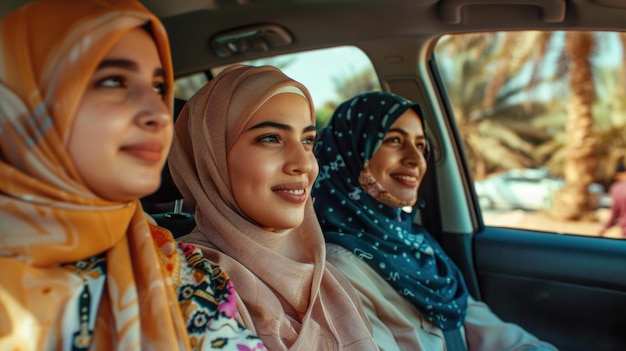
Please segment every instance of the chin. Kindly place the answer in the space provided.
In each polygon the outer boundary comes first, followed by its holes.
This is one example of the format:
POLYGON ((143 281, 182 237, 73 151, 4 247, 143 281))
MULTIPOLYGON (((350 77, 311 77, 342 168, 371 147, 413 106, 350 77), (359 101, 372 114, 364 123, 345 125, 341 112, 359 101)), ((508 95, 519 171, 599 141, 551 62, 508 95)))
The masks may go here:
POLYGON ((136 184, 129 184, 125 189, 129 199, 128 201, 140 198, 151 194, 155 192, 159 189, 160 184, 160 180, 156 182, 143 182, 136 184))
POLYGON ((404 200, 403 201, 409 202, 412 204, 409 206, 412 206, 416 204, 417 202, 417 198, 413 197, 411 197, 404 200))
POLYGON ((409 193, 406 192, 402 193, 398 193, 397 195, 392 193, 390 194, 396 197, 399 200, 403 202, 411 202, 415 203, 417 200, 417 198, 413 192, 409 193))

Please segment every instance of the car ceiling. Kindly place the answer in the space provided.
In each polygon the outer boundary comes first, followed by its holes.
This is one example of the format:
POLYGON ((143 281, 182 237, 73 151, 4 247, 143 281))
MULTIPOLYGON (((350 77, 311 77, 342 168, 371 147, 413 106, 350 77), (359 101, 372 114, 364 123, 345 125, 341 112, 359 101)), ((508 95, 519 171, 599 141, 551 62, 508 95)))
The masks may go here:
MULTIPOLYGON (((626 27, 626 3, 619 0, 394 0, 305 0, 279 1, 275 0, 225 1, 203 1, 199 0, 180 2, 153 0, 143 0, 144 4, 162 18, 172 41, 172 50, 176 73, 180 75, 234 62, 266 56, 347 44, 354 45, 364 48, 380 46, 384 49, 403 44, 402 39, 419 44, 441 34, 503 29, 557 29, 582 28, 615 30, 626 27), (290 45, 257 52, 252 51, 226 58, 220 58, 210 48, 209 42, 215 34, 257 24, 275 24, 285 29, 294 39, 290 45)), ((370 54, 377 50, 364 50, 370 54)), ((375 65, 382 64, 373 58, 375 65)), ((380 59, 384 61, 388 58, 383 55, 380 59)))
MULTIPOLYGON (((619 30, 626 27, 626 2, 619 0, 293 0, 260 0, 238 1, 212 0, 140 0, 152 11, 163 20, 171 40, 173 60, 177 76, 239 61, 286 53, 347 44, 365 47, 379 45, 384 48, 387 41, 400 44, 402 39, 418 43, 426 41, 441 34, 504 29, 594 29, 619 30), (288 45, 257 51, 250 51, 229 57, 219 57, 210 46, 211 39, 218 33, 227 33, 245 27, 264 24, 278 25, 291 35, 292 42, 288 45)), ((1 0, 0 5, 0 15, 4 15, 27 0, 1 0)))

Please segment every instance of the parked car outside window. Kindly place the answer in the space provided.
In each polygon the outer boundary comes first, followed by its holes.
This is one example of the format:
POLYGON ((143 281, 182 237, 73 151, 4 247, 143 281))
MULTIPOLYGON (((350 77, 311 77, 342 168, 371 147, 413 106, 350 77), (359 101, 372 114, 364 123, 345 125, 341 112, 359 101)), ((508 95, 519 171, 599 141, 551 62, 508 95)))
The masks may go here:
MULTIPOLYGON (((562 178, 554 178, 546 167, 537 169, 513 169, 492 175, 485 179, 474 182, 475 189, 480 205, 484 212, 491 210, 516 210, 539 211, 547 211, 551 208, 556 192, 566 184, 562 178)), ((601 206, 606 207, 610 204, 607 200, 608 196, 604 190, 603 186, 597 183, 591 183, 588 188, 592 203, 591 209, 596 210, 601 206)))
MULTIPOLYGON (((621 102, 626 92, 620 78, 624 71, 624 34, 615 32, 541 31, 499 31, 483 33, 447 35, 438 40, 435 55, 459 130, 485 225, 595 236, 609 215, 610 198, 607 194, 616 160, 626 156, 626 140, 622 135, 626 120, 626 105, 621 102), (589 101, 589 107, 581 106, 580 101, 589 101), (461 73, 465 79, 457 79, 461 73)), ((621 238, 621 233, 614 227, 609 236, 621 238)))

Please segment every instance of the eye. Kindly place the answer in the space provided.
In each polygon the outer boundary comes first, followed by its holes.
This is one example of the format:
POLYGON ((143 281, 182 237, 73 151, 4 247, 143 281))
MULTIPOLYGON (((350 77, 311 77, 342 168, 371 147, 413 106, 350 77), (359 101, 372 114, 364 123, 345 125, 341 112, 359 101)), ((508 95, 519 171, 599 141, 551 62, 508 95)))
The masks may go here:
POLYGON ((159 82, 154 84, 154 89, 159 95, 164 96, 166 95, 169 90, 167 85, 166 84, 162 82, 159 82))
POLYGON ((122 87, 126 86, 126 81, 123 76, 116 75, 114 76, 109 76, 105 78, 101 79, 96 82, 96 87, 111 88, 115 88, 122 87))
POLYGON ((316 140, 316 136, 308 136, 310 137, 306 137, 302 142, 303 145, 307 145, 312 146, 314 145, 316 140))
POLYGON ((428 149, 428 144, 426 141, 422 141, 417 143, 416 144, 417 149, 421 151, 422 155, 423 155, 426 157, 427 157, 429 152, 428 149))
POLYGON ((390 136, 384 140, 384 143, 394 144, 398 144, 402 142, 400 137, 396 136, 390 136))
POLYGON ((257 139, 257 142, 262 143, 266 143, 271 144, 276 143, 280 143, 280 138, 278 135, 274 134, 269 134, 271 135, 266 135, 261 137, 257 139))

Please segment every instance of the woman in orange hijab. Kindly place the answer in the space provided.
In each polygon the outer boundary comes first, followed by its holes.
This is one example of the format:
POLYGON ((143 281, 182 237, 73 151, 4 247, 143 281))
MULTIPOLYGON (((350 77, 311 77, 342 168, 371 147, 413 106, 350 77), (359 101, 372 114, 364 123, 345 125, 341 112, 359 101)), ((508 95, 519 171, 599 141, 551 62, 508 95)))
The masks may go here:
POLYGON ((180 238, 184 242, 199 244, 208 258, 218 263, 231 277, 241 298, 237 307, 242 323, 260 337, 270 350, 377 350, 357 297, 347 279, 326 263, 324 238, 312 206, 310 191, 318 171, 317 162, 312 151, 316 133, 314 108, 308 90, 272 66, 256 67, 236 65, 223 71, 194 95, 187 103, 177 118, 174 141, 169 161, 172 176, 188 204, 195 208, 197 227, 189 234, 180 238))
POLYGON ((191 246, 176 246, 169 232, 149 224, 137 199, 156 190, 171 142, 173 129, 171 117, 173 75, 167 36, 161 23, 138 2, 129 0, 103 1, 42 0, 28 4, 10 14, 0 22, 0 168, 0 350, 113 350, 264 349, 263 344, 235 321, 236 296, 228 278, 191 246))

